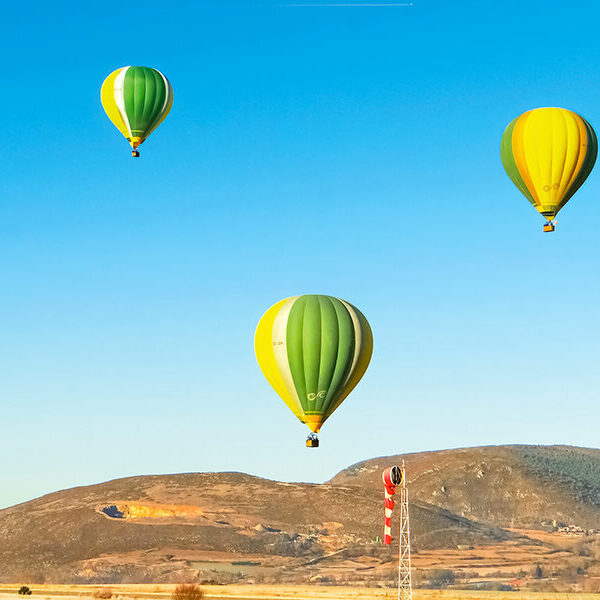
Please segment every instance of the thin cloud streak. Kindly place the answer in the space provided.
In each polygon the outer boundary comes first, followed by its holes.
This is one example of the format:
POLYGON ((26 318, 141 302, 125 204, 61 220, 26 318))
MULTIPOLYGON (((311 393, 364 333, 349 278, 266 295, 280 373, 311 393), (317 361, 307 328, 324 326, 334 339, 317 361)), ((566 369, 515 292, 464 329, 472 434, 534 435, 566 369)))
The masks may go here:
POLYGON ((309 4, 281 4, 280 7, 409 7, 413 6, 413 3, 331 3, 309 4))

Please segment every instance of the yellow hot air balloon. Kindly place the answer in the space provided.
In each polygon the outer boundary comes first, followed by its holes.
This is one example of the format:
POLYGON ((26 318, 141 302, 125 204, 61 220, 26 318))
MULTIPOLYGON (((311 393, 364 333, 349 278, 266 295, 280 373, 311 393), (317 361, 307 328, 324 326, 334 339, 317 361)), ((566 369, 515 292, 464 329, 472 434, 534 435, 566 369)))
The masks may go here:
POLYGON ((558 213, 584 182, 593 168, 597 154, 597 137, 591 125, 581 116, 569 110, 561 108, 538 108, 527 112, 514 119, 505 130, 501 143, 501 157, 506 172, 516 186, 534 206, 548 221, 544 226, 544 231, 554 231, 553 221, 558 213))

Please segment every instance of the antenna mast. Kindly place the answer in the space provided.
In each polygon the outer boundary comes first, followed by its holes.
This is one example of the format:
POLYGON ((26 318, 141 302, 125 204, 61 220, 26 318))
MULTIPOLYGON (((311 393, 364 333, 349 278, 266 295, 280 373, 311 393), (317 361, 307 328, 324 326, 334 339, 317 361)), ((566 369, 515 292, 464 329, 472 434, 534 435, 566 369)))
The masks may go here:
POLYGON ((398 600, 413 600, 412 589, 411 566, 410 537, 409 515, 408 504, 408 495, 406 481, 405 462, 403 458, 401 465, 402 477, 401 487, 400 516, 399 555, 398 574, 398 600))

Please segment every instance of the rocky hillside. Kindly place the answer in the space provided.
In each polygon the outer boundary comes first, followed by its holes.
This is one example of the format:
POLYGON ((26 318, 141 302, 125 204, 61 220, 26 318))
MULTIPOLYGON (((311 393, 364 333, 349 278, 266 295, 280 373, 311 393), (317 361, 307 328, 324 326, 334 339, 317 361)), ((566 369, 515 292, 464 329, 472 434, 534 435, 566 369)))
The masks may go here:
MULTIPOLYGON (((527 446, 522 445, 470 448, 405 455, 411 499, 434 505, 466 518, 502 528, 546 528, 555 521, 588 529, 600 529, 600 450, 562 446, 527 446)), ((335 476, 329 483, 376 490, 380 484, 380 473, 385 467, 397 464, 401 455, 368 460, 349 467, 335 476)))
MULTIPOLYGON (((0 511, 0 581, 96 582, 243 581, 258 580, 291 581, 322 577, 337 579, 331 568, 347 575, 363 568, 362 580, 378 580, 393 576, 393 551, 378 544, 382 526, 382 502, 381 469, 401 460, 401 456, 372 459, 345 469, 323 485, 271 481, 240 473, 190 474, 134 477, 58 492, 0 511)), ((560 447, 504 446, 421 453, 405 456, 410 490, 413 542, 423 558, 429 552, 508 545, 552 550, 547 542, 525 530, 555 531, 570 525, 578 531, 600 529, 600 450, 560 447)))

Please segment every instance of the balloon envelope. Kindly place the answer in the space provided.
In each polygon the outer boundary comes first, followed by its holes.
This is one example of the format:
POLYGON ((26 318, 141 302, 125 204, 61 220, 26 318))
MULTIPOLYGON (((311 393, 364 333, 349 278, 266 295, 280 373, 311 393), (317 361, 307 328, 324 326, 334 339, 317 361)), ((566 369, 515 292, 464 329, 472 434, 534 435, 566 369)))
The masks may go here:
POLYGON ((319 431, 323 423, 339 406, 361 379, 370 362, 373 346, 372 332, 366 319, 359 310, 347 302, 333 297, 320 295, 305 295, 285 299, 272 306, 263 316, 258 324, 255 336, 255 351, 259 365, 267 380, 296 416, 315 433, 319 431))
POLYGON ((581 116, 569 110, 561 108, 538 108, 527 112, 514 119, 505 130, 501 143, 501 157, 506 172, 516 186, 542 215, 549 221, 553 220, 561 209, 585 181, 594 166, 597 154, 597 138, 591 125, 581 116))
POLYGON ((101 101, 106 114, 116 127, 123 134, 134 150, 160 125, 170 111, 173 101, 173 93, 171 85, 166 77, 158 70, 147 67, 128 66, 117 69, 106 78, 101 89, 101 101))

